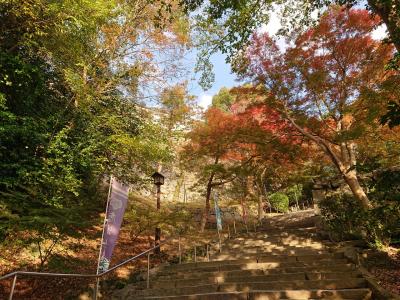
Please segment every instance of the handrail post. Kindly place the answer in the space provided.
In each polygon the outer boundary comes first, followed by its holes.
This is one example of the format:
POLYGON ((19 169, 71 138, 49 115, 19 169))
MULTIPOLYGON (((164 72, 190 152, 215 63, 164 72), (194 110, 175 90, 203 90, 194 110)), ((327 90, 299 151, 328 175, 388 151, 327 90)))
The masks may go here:
POLYGON ((237 232, 236 231, 236 227, 235 218, 233 221, 234 232, 235 236, 237 232))
POLYGON ((222 245, 220 233, 218 236, 219 240, 218 238, 218 243, 219 247, 218 245, 219 251, 220 254, 222 251, 222 245))
POLYGON ((178 245, 179 259, 179 264, 181 264, 182 257, 181 256, 181 243, 180 236, 178 236, 178 245))
POLYGON ((147 279, 146 277, 147 285, 147 289, 149 289, 150 285, 150 252, 148 252, 147 257, 147 279))
POLYGON ((10 292, 9 299, 10 300, 12 300, 16 284, 17 278, 17 274, 15 274, 13 280, 10 292))
POLYGON ((207 261, 210 261, 209 250, 209 245, 207 242, 206 247, 206 253, 207 261))
POLYGON ((195 244, 194 249, 194 261, 197 262, 197 248, 195 244))
POLYGON ((99 277, 96 277, 96 281, 94 289, 94 300, 97 300, 98 293, 99 283, 99 277))

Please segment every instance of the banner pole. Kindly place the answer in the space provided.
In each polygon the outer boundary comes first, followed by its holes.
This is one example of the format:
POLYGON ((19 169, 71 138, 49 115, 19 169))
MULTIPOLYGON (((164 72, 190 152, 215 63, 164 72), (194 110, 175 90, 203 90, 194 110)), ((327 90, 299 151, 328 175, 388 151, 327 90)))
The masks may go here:
MULTIPOLYGON (((104 238, 105 228, 107 222, 107 218, 109 206, 109 203, 111 191, 113 177, 111 174, 110 177, 109 187, 107 199, 106 210, 104 219, 103 224, 102 235, 100 248, 96 273, 98 276, 99 272, 99 269, 100 265, 101 255, 103 248, 103 242, 104 238)), ((94 299, 96 300, 98 295, 99 285, 99 277, 96 277, 95 287, 94 292, 94 299)))
POLYGON ((218 193, 216 192, 214 192, 214 196, 215 212, 218 237, 219 245, 219 252, 221 253, 222 250, 220 230, 222 229, 222 223, 220 210, 218 204, 218 193))
POLYGON ((107 222, 107 217, 109 208, 109 204, 111 192, 112 186, 113 177, 111 174, 110 178, 108 194, 107 199, 106 210, 104 219, 103 224, 102 236, 101 241, 100 249, 98 259, 97 269, 96 273, 98 276, 99 272, 99 269, 100 265, 101 255, 103 248, 103 243, 105 230, 105 226, 107 222))

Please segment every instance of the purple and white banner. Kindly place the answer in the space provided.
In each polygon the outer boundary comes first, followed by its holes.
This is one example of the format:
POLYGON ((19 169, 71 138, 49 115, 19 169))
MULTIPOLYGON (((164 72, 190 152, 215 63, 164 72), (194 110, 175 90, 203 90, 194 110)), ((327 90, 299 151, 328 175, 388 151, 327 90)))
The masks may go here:
POLYGON ((104 224, 102 242, 100 252, 98 267, 98 274, 107 271, 109 267, 112 255, 119 233, 125 210, 127 205, 128 199, 129 186, 121 183, 112 177, 111 180, 111 190, 108 201, 106 212, 106 219, 104 224))

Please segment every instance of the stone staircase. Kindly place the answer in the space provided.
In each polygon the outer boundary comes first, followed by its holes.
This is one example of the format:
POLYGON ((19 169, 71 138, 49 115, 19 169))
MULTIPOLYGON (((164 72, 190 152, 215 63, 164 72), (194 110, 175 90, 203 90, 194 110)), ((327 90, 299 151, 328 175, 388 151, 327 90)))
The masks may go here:
MULTIPOLYGON (((329 243, 325 243, 318 238, 315 227, 310 227, 313 223, 313 214, 306 215, 300 225, 292 226, 295 222, 286 221, 283 225, 279 223, 279 218, 264 222, 255 233, 244 234, 231 239, 224 243, 221 251, 212 252, 210 261, 193 262, 167 266, 163 267, 150 281, 150 288, 146 289, 146 282, 130 285, 115 293, 112 299, 169 299, 173 300, 188 299, 339 299, 372 299, 371 292, 366 281, 352 263, 345 259, 343 253, 330 251, 329 243)), ((294 214, 292 220, 296 219, 294 214)))

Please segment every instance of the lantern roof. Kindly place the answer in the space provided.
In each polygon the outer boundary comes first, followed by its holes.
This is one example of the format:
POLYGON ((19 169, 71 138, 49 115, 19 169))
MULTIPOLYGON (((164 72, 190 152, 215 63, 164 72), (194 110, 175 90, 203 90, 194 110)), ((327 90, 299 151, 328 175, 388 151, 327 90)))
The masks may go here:
POLYGON ((161 173, 157 172, 155 172, 151 177, 153 178, 160 177, 164 178, 164 177, 161 173))

